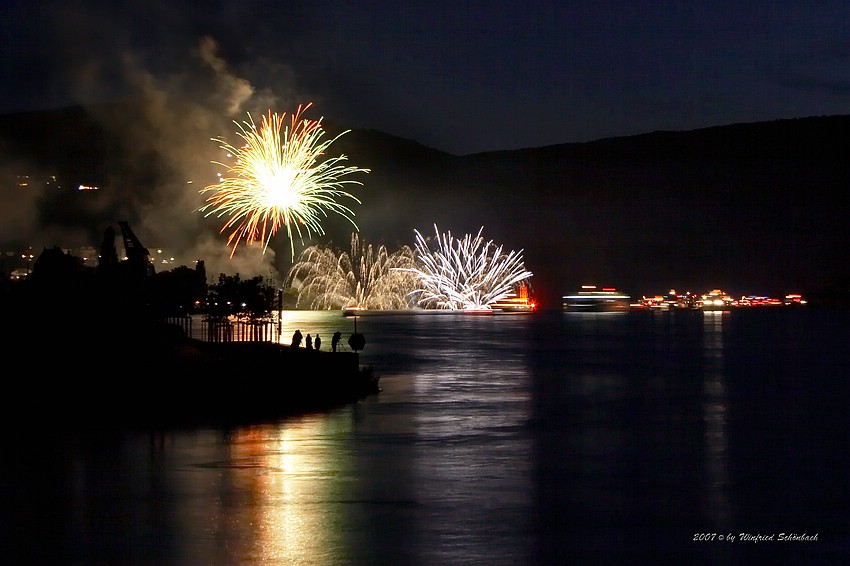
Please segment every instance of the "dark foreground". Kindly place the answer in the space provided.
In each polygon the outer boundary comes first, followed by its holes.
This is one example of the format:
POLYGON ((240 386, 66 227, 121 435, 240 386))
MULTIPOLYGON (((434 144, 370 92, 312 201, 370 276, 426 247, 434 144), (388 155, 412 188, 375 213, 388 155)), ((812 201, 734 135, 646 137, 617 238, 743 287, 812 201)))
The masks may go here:
MULTIPOLYGON (((338 408, 267 421, 172 429, 115 431, 109 422, 87 434, 65 434, 62 427, 33 431, 49 415, 30 411, 9 419, 0 468, 0 555, 8 564, 151 565, 217 564, 265 565, 427 565, 558 566, 567 564, 810 565, 846 564, 850 558, 850 413, 850 311, 804 309, 759 311, 596 314, 542 313, 532 316, 404 315, 364 316, 357 325, 370 340, 359 359, 381 370, 381 393, 338 408), (818 536, 817 540, 779 540, 782 535, 818 536), (757 543, 747 536, 774 537, 757 543)), ((220 398, 281 399, 290 375, 246 363, 229 372, 205 370, 192 378, 220 398)), ((122 408, 135 395, 125 384, 145 381, 116 370, 146 363, 151 356, 127 343, 115 365, 97 366, 90 353, 77 355, 91 372, 107 373, 108 401, 122 408)), ((343 326, 338 313, 287 313, 283 336, 300 327, 326 335, 343 326)), ((5 397, 7 412, 33 404, 10 393, 5 397)), ((47 373, 44 384, 72 379, 65 374, 47 373)), ((184 383, 181 373, 156 378, 162 383, 184 383)))
POLYGON ((205 342, 184 337, 169 327, 149 322, 132 327, 111 327, 100 322, 94 326, 82 322, 73 328, 64 327, 56 339, 34 332, 23 332, 10 342, 15 358, 15 376, 10 383, 23 410, 45 424, 44 416, 64 427, 143 426, 161 426, 240 423, 271 419, 311 411, 328 409, 354 402, 379 391, 378 380, 371 367, 360 367, 359 353, 319 351, 290 347, 271 342, 205 342))

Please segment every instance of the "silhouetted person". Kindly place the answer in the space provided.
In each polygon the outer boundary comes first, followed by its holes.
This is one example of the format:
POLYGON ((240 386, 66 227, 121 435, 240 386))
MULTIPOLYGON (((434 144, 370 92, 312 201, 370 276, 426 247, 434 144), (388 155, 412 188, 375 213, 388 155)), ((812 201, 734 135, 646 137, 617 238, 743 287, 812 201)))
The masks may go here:
POLYGON ((314 341, 314 345, 316 350, 319 350, 321 345, 321 339, 319 335, 320 334, 317 334, 314 341))
POLYGON ((292 347, 298 348, 300 346, 302 338, 302 333, 301 335, 300 329, 296 329, 296 330, 293 335, 292 340, 292 347))
POLYGON ((310 334, 308 333, 305 341, 306 349, 311 350, 313 349, 313 342, 310 334))
POLYGON ((341 333, 338 331, 333 334, 332 339, 332 352, 336 352, 338 344, 341 339, 341 333))

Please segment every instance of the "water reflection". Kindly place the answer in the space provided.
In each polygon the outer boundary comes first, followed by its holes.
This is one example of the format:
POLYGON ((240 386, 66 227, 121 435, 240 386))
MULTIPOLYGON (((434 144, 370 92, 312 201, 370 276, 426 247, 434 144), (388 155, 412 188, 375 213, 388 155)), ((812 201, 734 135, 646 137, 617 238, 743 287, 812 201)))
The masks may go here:
MULTIPOLYGON (((415 504, 413 521, 404 532, 421 563, 446 564, 459 562, 526 564, 531 549, 522 534, 529 530, 531 440, 526 424, 530 417, 529 373, 527 358, 530 317, 503 316, 473 317, 461 314, 418 315, 406 320, 407 327, 392 344, 375 343, 376 350, 399 346, 397 340, 401 337, 415 378, 408 389, 404 406, 393 406, 391 413, 408 417, 401 430, 407 437, 394 434, 386 439, 395 446, 403 447, 410 459, 408 472, 415 504)), ((382 394, 377 404, 394 399, 382 394)))
POLYGON ((310 564, 334 564, 334 549, 339 543, 332 540, 334 531, 331 527, 329 514, 322 512, 318 503, 327 499, 327 478, 336 474, 339 466, 343 464, 345 453, 341 454, 332 462, 324 428, 340 422, 336 420, 301 419, 278 427, 255 427, 236 431, 230 441, 232 451, 230 464, 249 471, 241 480, 245 485, 232 487, 250 492, 249 504, 242 510, 256 540, 254 549, 244 556, 257 562, 278 561, 289 564, 296 564, 309 558, 310 564))
MULTIPOLYGON (((289 564, 388 563, 456 563, 461 560, 501 563, 491 557, 495 547, 504 548, 504 564, 529 563, 530 541, 522 534, 530 531, 532 441, 527 423, 531 419, 528 360, 531 318, 522 316, 471 317, 461 314, 394 315, 389 313, 359 317, 358 328, 368 339, 360 363, 380 358, 382 393, 357 405, 320 417, 234 431, 225 442, 232 450, 224 463, 196 464, 195 468, 217 467, 222 475, 220 500, 233 502, 216 516, 217 539, 239 542, 239 554, 248 564, 271 560, 289 564)), ((354 321, 335 312, 285 312, 284 334, 293 329, 330 336, 333 331, 352 332, 354 321)))
POLYGON ((728 427, 728 401, 725 383, 724 328, 728 325, 731 314, 729 311, 703 311, 703 420, 705 428, 705 487, 709 516, 714 522, 713 528, 718 532, 729 533, 733 527, 730 514, 730 506, 728 498, 729 480, 729 451, 727 431, 728 427))
POLYGON ((327 565, 339 564, 346 551, 342 527, 345 521, 341 506, 343 482, 351 477, 351 453, 341 440, 351 432, 351 420, 343 414, 297 418, 280 423, 234 429, 223 436, 211 433, 199 436, 179 435, 176 442, 167 449, 171 466, 159 472, 176 482, 175 490, 183 504, 173 509, 179 518, 180 536, 193 550, 192 562, 203 563, 265 563, 327 565))
MULTIPOLYGON (((90 437, 66 439, 54 428, 37 437, 14 433, 25 441, 4 453, 3 509, 21 560, 3 553, 9 563, 118 564, 487 564, 654 563, 711 564, 764 562, 736 559, 744 546, 695 545, 694 531, 789 528, 814 530, 846 524, 846 437, 834 432, 847 430, 846 393, 848 320, 826 313, 815 326, 800 314, 688 312, 600 316, 553 315, 472 317, 462 315, 361 317, 357 324, 368 340, 360 361, 378 367, 383 393, 327 413, 231 429, 199 429, 149 433, 103 431, 90 437)), ((350 334, 354 322, 335 312, 288 313, 286 331, 350 334)), ((778 552, 828 553, 835 544, 772 547, 778 552)))

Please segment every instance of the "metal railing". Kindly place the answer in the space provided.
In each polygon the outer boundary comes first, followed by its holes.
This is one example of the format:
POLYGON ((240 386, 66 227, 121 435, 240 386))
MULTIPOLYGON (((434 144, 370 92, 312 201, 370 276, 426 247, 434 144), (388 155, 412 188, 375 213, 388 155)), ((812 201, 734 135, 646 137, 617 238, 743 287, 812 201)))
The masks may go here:
POLYGON ((239 341, 262 342, 280 342, 280 331, 276 322, 272 321, 255 321, 229 320, 202 318, 201 324, 197 324, 197 319, 189 315, 173 317, 164 318, 165 323, 179 328, 184 336, 207 342, 230 342, 239 341))

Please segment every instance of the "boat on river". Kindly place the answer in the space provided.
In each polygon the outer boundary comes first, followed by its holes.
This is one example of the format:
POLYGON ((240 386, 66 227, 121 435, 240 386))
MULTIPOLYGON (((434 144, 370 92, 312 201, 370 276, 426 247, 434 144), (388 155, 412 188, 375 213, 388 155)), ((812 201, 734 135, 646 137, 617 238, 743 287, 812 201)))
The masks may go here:
POLYGON ((364 309, 357 305, 350 305, 343 307, 342 312, 343 316, 357 316, 363 313, 364 309))
POLYGON ((697 307, 703 310, 731 310, 733 303, 733 298, 720 289, 714 289, 700 296, 696 301, 697 307))
POLYGON ((492 311, 515 313, 521 313, 534 312, 536 309, 536 302, 530 297, 529 286, 523 281, 517 288, 515 292, 509 293, 502 298, 490 304, 489 307, 492 311))
POLYGON ((620 291, 613 287, 606 287, 598 288, 594 285, 583 285, 579 291, 562 297, 562 306, 564 310, 575 312, 602 312, 625 311, 630 308, 630 296, 620 291))

